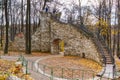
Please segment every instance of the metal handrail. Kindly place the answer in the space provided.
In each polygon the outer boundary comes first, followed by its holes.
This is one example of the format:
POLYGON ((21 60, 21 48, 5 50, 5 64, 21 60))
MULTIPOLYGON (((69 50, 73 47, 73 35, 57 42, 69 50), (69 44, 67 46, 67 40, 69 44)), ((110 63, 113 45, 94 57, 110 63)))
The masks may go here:
MULTIPOLYGON (((47 74, 47 76, 46 77, 53 78, 51 80, 54 80, 54 77, 60 78, 64 80, 77 80, 77 79, 83 79, 84 80, 84 78, 86 78, 86 77, 88 78, 94 79, 95 78, 95 76, 98 73, 90 69, 68 68, 67 67, 60 67, 60 66, 50 66, 50 65, 47 65, 42 63, 38 63, 38 69, 41 69, 41 71, 44 71, 41 73, 36 68, 36 71, 38 71, 38 73, 42 74, 44 75, 47 74), (66 73, 66 69, 72 76, 69 77, 69 74, 67 78, 65 74, 66 73), (88 77, 87 76, 85 77, 85 74, 86 72, 89 72, 88 75, 91 75, 88 77), (60 72, 58 74, 56 74, 56 69, 60 72), (76 71, 80 72, 80 74, 76 73, 76 71), (77 77, 73 77, 77 75, 79 75, 77 77), (84 76, 81 76, 81 75, 84 75, 84 76), (47 71, 47 70, 49 70, 47 71), (60 74, 58 75, 58 74, 60 74), (77 74, 75 75, 75 74, 77 74), (82 74, 80 75, 80 74, 82 74), (49 75, 49 76, 48 76, 49 75)), ((29 63, 31 64, 33 62, 30 61, 29 63)), ((86 79, 85 79, 86 80, 86 79)))
MULTIPOLYGON (((74 27, 79 29, 77 30, 80 30, 91 37, 91 38, 94 42, 95 44, 98 48, 98 51, 102 54, 99 56, 101 56, 103 60, 102 64, 103 62, 104 66, 106 66, 106 58, 104 54, 103 47, 102 49, 102 44, 96 36, 96 34, 95 34, 89 30, 83 25, 82 26, 73 24, 71 21, 68 21, 68 23, 74 26, 76 26, 74 27), (100 44, 99 45, 99 43, 100 43, 100 44)), ((61 21, 56 18, 57 17, 52 16, 53 19, 56 19, 54 20, 61 23, 61 21)), ((101 75, 101 77, 102 77, 105 71, 105 69, 104 67, 104 71, 101 75)), ((62 23, 63 23, 63 22, 62 21, 62 23)))
MULTIPOLYGON (((108 53, 110 55, 112 62, 114 65, 115 61, 110 49, 109 49, 108 45, 105 42, 105 40, 100 35, 99 38, 101 42, 104 43, 104 46, 106 46, 106 49, 107 49, 108 53)), ((103 45, 103 44, 102 45, 103 45)))
MULTIPOLYGON (((95 34, 89 30, 83 25, 82 26, 74 24, 70 21, 68 21, 68 23, 74 26, 76 26, 74 27, 78 29, 76 30, 80 30, 91 37, 92 41, 93 39, 96 45, 99 49, 98 49, 101 54, 102 57, 105 63, 103 64, 106 64, 106 61, 103 50, 102 51, 102 46, 98 44, 98 43, 102 44, 101 43, 97 38, 95 34)), ((53 15, 55 16, 51 15, 51 18, 58 22, 62 23, 66 24, 65 23, 60 21, 55 15, 53 15)))
POLYGON ((22 62, 22 67, 23 65, 26 69, 25 74, 28 74, 28 62, 23 55, 19 55, 21 56, 18 58, 19 59, 17 60, 22 62))
MULTIPOLYGON (((72 21, 67 21, 67 23, 68 23, 72 25, 76 28, 77 28, 77 30, 81 31, 87 35, 84 36, 88 35, 86 36, 90 36, 90 37, 94 42, 94 44, 98 47, 98 51, 102 54, 99 55, 101 56, 103 60, 103 63, 106 67, 106 58, 104 54, 105 53, 104 50, 105 48, 102 46, 106 46, 106 49, 109 54, 111 57, 112 62, 114 65, 114 59, 111 52, 106 44, 101 44, 104 43, 100 40, 101 38, 102 40, 101 36, 100 39, 99 38, 99 37, 96 37, 98 36, 89 30, 83 25, 79 26, 81 25, 77 25, 71 22, 72 21)), ((54 20, 60 23, 62 23, 66 24, 66 22, 65 22, 60 21, 60 17, 59 19, 58 16, 54 14, 50 13, 51 14, 50 17, 54 20)), ((48 14, 48 13, 47 12, 47 14, 48 14)), ((105 70, 104 71, 105 73, 105 70)), ((103 72, 103 74, 104 74, 104 73, 103 72)))

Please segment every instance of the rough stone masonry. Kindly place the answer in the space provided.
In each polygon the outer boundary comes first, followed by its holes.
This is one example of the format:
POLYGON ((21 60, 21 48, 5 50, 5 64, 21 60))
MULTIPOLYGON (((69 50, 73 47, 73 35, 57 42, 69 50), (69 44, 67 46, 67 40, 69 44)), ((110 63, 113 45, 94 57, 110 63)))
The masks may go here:
MULTIPOLYGON (((69 24, 61 23, 50 18, 50 14, 43 13, 42 15, 41 13, 41 21, 40 26, 37 30, 32 36, 32 51, 50 52, 52 53, 50 54, 59 54, 60 51, 61 53, 60 46, 60 42, 63 41, 64 43, 64 55, 76 55, 78 56, 87 58, 92 59, 98 62, 100 62, 100 57, 95 45, 94 44, 92 40, 88 37, 87 37, 79 31, 73 26, 69 24)), ((25 41, 24 37, 22 38, 20 38, 16 37, 15 39, 15 43, 16 45, 17 44, 20 50, 25 50, 25 41)), ((16 46, 14 44, 14 46, 15 48, 16 46)))

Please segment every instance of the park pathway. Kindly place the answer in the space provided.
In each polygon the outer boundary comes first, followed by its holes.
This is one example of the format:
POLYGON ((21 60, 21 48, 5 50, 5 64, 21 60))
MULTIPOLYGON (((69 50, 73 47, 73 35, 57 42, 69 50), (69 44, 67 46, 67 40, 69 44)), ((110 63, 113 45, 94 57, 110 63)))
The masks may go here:
MULTIPOLYGON (((31 66, 31 63, 30 66, 28 66, 30 74, 31 74, 31 78, 32 77, 36 80, 50 80, 50 78, 51 76, 47 74, 44 74, 42 70, 40 69, 38 64, 40 60, 41 60, 54 57, 62 57, 62 55, 51 55, 47 56, 37 56, 39 57, 35 56, 33 57, 25 56, 25 57, 28 61, 29 62, 33 63, 31 62, 35 63, 31 66), (30 68, 33 66, 33 69, 30 68)), ((102 76, 107 77, 109 76, 109 78, 113 77, 113 75, 109 74, 106 73, 113 73, 112 69, 110 69, 114 66, 112 65, 108 64, 110 65, 106 65, 105 69, 106 68, 105 72, 106 71, 104 75, 102 76)), ((1 56, 2 59, 10 60, 14 60, 14 61, 18 59, 20 57, 18 56, 1 56)), ((105 78, 100 79, 100 77, 95 77, 94 80, 107 80, 109 79, 105 78)), ((54 80, 65 80, 67 79, 63 79, 55 77, 54 77, 54 80)), ((92 80, 94 79, 89 79, 92 80)), ((110 78, 109 80, 111 80, 110 78)), ((102 71, 101 72, 102 74, 102 71)))
MULTIPOLYGON (((36 80, 49 80, 49 79, 38 72, 37 72, 35 68, 33 69, 35 70, 31 70, 30 67, 32 66, 28 66, 30 74, 31 74, 31 78, 32 77, 36 80)), ((1 56, 2 59, 15 61, 20 57, 18 56, 1 56)), ((44 57, 46 56, 33 57, 26 57, 28 56, 24 57, 29 61, 27 62, 34 62, 39 59, 44 57)))
MULTIPOLYGON (((99 73, 104 73, 103 76, 103 78, 99 77, 96 76, 94 79, 93 78, 88 80, 111 80, 113 79, 113 65, 109 64, 107 64, 106 67, 103 67, 103 70, 99 73), (103 72, 104 70, 105 69, 105 72, 103 72)), ((35 67, 38 71, 40 73, 48 77, 53 77, 51 75, 44 73, 45 72, 41 70, 43 69, 40 69, 38 64, 39 62, 40 61, 48 58, 57 57, 62 57, 62 55, 57 55, 55 56, 49 56, 41 58, 36 60, 34 65, 35 67)), ((54 76, 54 80, 66 80, 68 79, 59 78, 54 76)), ((48 78, 47 80, 49 80, 48 78)))

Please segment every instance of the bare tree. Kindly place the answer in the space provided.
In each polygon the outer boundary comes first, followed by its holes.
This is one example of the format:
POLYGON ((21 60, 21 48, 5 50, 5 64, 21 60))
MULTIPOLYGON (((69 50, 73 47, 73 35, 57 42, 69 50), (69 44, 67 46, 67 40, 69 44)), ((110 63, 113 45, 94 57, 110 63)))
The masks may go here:
POLYGON ((4 2, 5 10, 5 14, 6 26, 6 39, 4 51, 4 54, 7 54, 8 52, 8 46, 9 40, 8 31, 9 25, 8 12, 8 0, 5 0, 4 2))
POLYGON ((120 37, 120 31, 119 33, 120 27, 120 0, 117 0, 117 11, 118 23, 118 27, 117 31, 118 29, 117 41, 117 55, 120 56, 120 44, 119 41, 120 43, 119 37, 120 39, 119 35, 120 37))
POLYGON ((30 0, 27 0, 27 6, 26 19, 26 54, 31 54, 31 19, 30 15, 31 11, 31 9, 30 5, 31 7, 30 0))
POLYGON ((80 24, 83 25, 83 21, 82 12, 82 0, 79 0, 79 14, 80 20, 80 24))
POLYGON ((43 6, 42 10, 44 10, 47 3, 48 2, 52 1, 50 0, 44 0, 43 6))
POLYGON ((2 0, 1 3, 2 16, 1 17, 1 37, 0 44, 1 42, 1 47, 3 47, 3 43, 4 31, 4 13, 3 15, 4 11, 4 1, 2 0))
POLYGON ((23 16, 24 18, 23 13, 23 0, 21 0, 21 31, 22 33, 24 29, 23 20, 23 16))

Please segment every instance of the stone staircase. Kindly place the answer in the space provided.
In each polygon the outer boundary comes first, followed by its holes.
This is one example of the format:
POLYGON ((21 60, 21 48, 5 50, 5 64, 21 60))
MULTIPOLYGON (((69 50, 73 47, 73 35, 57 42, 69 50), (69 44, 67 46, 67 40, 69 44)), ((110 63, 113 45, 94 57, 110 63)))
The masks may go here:
POLYGON ((100 48, 97 50, 102 54, 100 54, 102 57, 104 61, 103 64, 114 64, 114 59, 111 52, 110 51, 107 45, 104 40, 100 37, 101 38, 96 37, 96 34, 93 33, 86 28, 86 27, 83 26, 78 29, 80 29, 85 33, 91 37, 93 41, 96 46, 96 47, 100 48))
MULTIPOLYGON (((102 57, 103 60, 102 61, 104 65, 103 70, 98 74, 99 76, 98 75, 99 79, 96 80, 103 80, 105 79, 101 79, 101 78, 105 78, 106 79, 104 80, 109 79, 114 79, 114 74, 115 70, 114 59, 111 52, 108 47, 104 40, 100 37, 100 38, 95 35, 97 34, 95 34, 89 30, 84 26, 82 25, 83 26, 72 24, 73 23, 68 23, 72 25, 80 31, 87 36, 92 39, 97 48, 99 52, 101 57, 102 57)), ((61 23, 59 20, 55 19, 56 21, 61 23)))
POLYGON ((101 43, 101 45, 100 45, 102 48, 104 54, 105 62, 105 66, 104 66, 102 71, 98 74, 101 79, 99 80, 105 80, 101 78, 112 79, 116 78, 115 77, 115 73, 114 75, 115 71, 115 68, 114 59, 111 52, 108 47, 104 40, 100 38, 99 40, 101 43))
POLYGON ((107 45, 104 40, 100 37, 100 39, 98 39, 95 35, 95 34, 90 33, 87 29, 85 32, 90 36, 91 36, 93 41, 97 47, 99 52, 100 52, 100 56, 101 55, 103 59, 103 63, 104 65, 102 71, 99 73, 98 74, 95 78, 94 80, 113 80, 115 77, 115 70, 114 59, 111 52, 110 51, 107 45))
MULTIPOLYGON (((104 64, 114 64, 114 60, 110 51, 108 48, 108 47, 105 43, 105 42, 101 37, 100 40, 97 36, 96 38, 96 34, 95 34, 89 30, 83 25, 79 26, 81 25, 72 24, 71 21, 68 21, 68 23, 72 25, 78 30, 82 32, 83 34, 92 39, 94 43, 96 46, 97 48, 98 46, 98 52, 99 50, 100 54, 102 57, 104 61, 103 65, 104 64), (71 23, 69 23, 69 22, 70 22, 71 23)), ((61 23, 65 24, 63 23, 65 22, 62 22, 58 19, 55 18, 57 17, 51 16, 52 18, 53 19, 58 22, 61 23)))
POLYGON ((107 45, 103 39, 99 39, 101 43, 102 48, 104 53, 105 61, 106 59, 106 64, 114 64, 114 57, 113 59, 112 54, 107 45))

